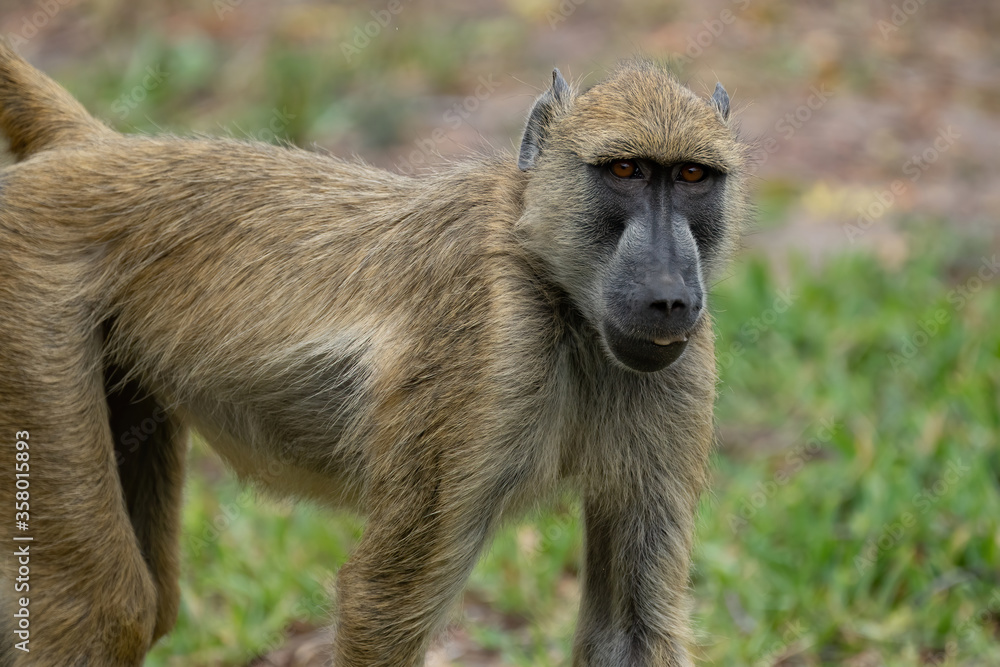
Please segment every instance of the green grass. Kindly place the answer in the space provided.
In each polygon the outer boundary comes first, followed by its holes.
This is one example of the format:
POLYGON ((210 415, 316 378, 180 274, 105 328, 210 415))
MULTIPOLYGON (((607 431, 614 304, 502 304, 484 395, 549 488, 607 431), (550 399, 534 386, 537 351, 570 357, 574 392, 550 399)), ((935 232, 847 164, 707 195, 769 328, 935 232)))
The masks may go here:
MULTIPOLYGON (((811 664, 836 664, 866 650, 881 653, 882 664, 914 665, 938 651, 951 652, 957 664, 999 664, 1000 576, 996 569, 1000 548, 1000 456, 995 438, 1000 429, 1000 329, 1000 292, 989 282, 961 301, 959 288, 973 291, 987 244, 949 242, 943 233, 925 229, 911 236, 911 260, 893 273, 868 256, 836 257, 820 271, 794 265, 791 282, 795 300, 724 373, 718 415, 727 433, 765 433, 719 457, 715 497, 704 505, 696 579, 702 627, 711 635, 705 652, 722 664, 749 664, 793 625, 802 636, 796 646, 811 656, 811 664), (742 614, 754 622, 752 630, 733 621, 742 614), (739 613, 722 604, 728 594, 739 613), (980 623, 979 614, 989 608, 993 614, 980 623)), ((718 294, 720 347, 741 339, 743 325, 771 306, 777 288, 764 263, 752 260, 721 286, 718 294)))
MULTIPOLYGON (((990 280, 972 293, 986 244, 954 241, 929 226, 909 235, 911 259, 894 272, 866 254, 833 257, 819 270, 792 259, 786 290, 760 257, 743 257, 714 291, 722 380, 718 411, 722 445, 716 459, 713 493, 703 501, 694 576, 696 615, 704 657, 718 665, 776 664, 780 657, 799 656, 787 664, 834 665, 863 654, 884 665, 1000 665, 1000 573, 1000 456, 995 439, 1000 427, 1000 292, 990 280), (938 318, 937 331, 913 351, 903 346, 929 319, 938 318)), ((227 477, 211 481, 193 470, 185 514, 184 602, 177 630, 154 652, 149 665, 239 664, 277 640, 284 625, 295 618, 322 622, 329 609, 321 585, 344 560, 361 527, 358 520, 303 508, 260 504, 227 477)), ((569 497, 552 511, 504 530, 473 576, 469 595, 507 620, 466 621, 470 635, 512 665, 559 665, 570 650, 581 539, 575 502, 569 497)), ((192 466, 205 469, 205 453, 197 451, 192 466)))

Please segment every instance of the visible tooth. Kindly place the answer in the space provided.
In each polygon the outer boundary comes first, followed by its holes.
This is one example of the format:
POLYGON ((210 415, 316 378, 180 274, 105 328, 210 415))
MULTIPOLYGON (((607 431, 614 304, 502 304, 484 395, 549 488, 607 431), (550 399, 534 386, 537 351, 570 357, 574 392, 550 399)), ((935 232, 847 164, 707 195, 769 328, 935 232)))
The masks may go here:
POLYGON ((654 344, 660 346, 664 346, 672 344, 678 342, 686 342, 688 339, 687 335, 675 338, 665 338, 653 339, 654 344))

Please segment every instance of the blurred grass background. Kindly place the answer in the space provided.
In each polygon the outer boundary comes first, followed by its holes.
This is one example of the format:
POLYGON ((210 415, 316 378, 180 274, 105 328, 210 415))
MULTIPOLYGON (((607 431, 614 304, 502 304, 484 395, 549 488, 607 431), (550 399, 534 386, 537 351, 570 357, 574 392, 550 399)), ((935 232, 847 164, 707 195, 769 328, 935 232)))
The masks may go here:
MULTIPOLYGON (((28 58, 54 75, 100 117, 123 131, 227 134, 320 147, 409 173, 477 149, 515 149, 528 107, 555 65, 583 87, 597 81, 616 59, 639 53, 670 59, 693 90, 708 95, 717 79, 728 88, 747 137, 757 137, 759 222, 729 274, 713 288, 721 372, 714 492, 703 501, 694 576, 701 658, 718 665, 1000 665, 1000 265, 1000 159, 1000 6, 988 0, 804 3, 751 0, 597 2, 593 0, 527 0, 415 3, 366 2, 267 2, 263 0, 5 0, 0 28, 28 58)), ((185 509, 183 605, 177 628, 152 654, 149 665, 247 665, 263 654, 282 667, 311 664, 332 604, 324 591, 362 530, 356 518, 261 499, 239 486, 204 446, 195 443, 185 509)), ((431 665, 557 665, 568 660, 577 598, 581 537, 574 498, 506 528, 478 569, 453 624, 428 658, 431 665)))

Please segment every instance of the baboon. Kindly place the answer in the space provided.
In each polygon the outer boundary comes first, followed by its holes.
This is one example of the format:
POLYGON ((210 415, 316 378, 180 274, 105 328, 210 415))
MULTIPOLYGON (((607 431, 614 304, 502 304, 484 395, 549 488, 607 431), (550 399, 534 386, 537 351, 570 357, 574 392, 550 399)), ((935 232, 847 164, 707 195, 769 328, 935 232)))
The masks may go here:
POLYGON ((531 110, 518 155, 484 155, 414 178, 291 147, 237 140, 118 134, 93 118, 63 89, 2 45, 0 52, 0 122, 17 162, 0 172, 0 499, 5 550, 28 550, 0 560, 0 663, 7 665, 118 667, 141 664, 152 644, 172 628, 178 608, 178 519, 188 430, 198 430, 241 478, 279 492, 365 513, 367 529, 337 578, 333 663, 337 667, 419 667, 433 634, 444 624, 472 568, 501 521, 568 487, 579 493, 585 528, 582 598, 572 660, 575 666, 692 665, 688 574, 694 519, 711 446, 716 376, 706 286, 717 276, 749 213, 745 144, 738 138, 721 84, 709 99, 698 97, 654 61, 626 61, 591 89, 579 93, 557 71, 531 110), (25 501, 27 532, 14 527, 15 502, 25 501))

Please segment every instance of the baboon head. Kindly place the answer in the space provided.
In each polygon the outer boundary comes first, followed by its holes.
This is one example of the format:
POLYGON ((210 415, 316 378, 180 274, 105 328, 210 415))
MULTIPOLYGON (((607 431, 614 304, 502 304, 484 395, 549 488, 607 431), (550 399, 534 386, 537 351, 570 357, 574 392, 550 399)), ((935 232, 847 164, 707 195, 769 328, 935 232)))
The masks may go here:
POLYGON ((526 246, 543 261, 549 273, 597 332, 611 358, 635 371, 651 372, 666 368, 684 352, 688 336, 705 312, 706 284, 723 260, 748 210, 742 173, 746 153, 729 122, 729 97, 720 84, 711 99, 700 98, 657 65, 644 61, 624 63, 606 81, 577 96, 555 69, 551 88, 537 100, 529 116, 517 165, 528 174, 524 212, 518 230, 526 246))

